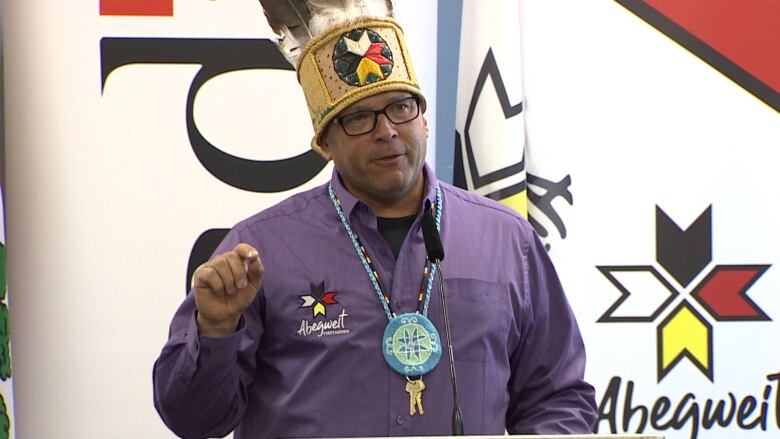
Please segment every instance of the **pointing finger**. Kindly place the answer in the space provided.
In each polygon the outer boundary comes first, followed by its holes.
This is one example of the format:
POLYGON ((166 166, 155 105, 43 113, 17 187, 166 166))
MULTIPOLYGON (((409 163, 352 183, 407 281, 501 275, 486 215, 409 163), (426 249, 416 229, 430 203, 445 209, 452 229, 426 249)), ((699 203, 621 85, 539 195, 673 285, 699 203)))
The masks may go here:
POLYGON ((260 288, 262 280, 264 273, 264 267, 260 259, 256 258, 250 262, 248 267, 247 274, 249 282, 254 286, 256 290, 260 288))
POLYGON ((240 243, 234 247, 234 251, 240 256, 243 261, 248 262, 259 257, 259 252, 253 247, 245 243, 240 243))

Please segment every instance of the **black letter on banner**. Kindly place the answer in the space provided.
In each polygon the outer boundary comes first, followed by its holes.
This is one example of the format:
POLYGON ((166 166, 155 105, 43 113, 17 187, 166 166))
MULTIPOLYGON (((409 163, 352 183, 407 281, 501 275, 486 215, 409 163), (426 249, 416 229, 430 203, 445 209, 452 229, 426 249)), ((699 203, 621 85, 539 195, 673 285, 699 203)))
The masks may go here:
POLYGON ((326 163, 315 151, 308 151, 300 155, 286 159, 270 161, 257 161, 244 159, 228 154, 209 143, 201 134, 194 122, 194 99, 201 86, 210 79, 220 74, 233 71, 252 69, 272 69, 293 70, 292 66, 285 60, 273 43, 267 39, 187 39, 165 38, 107 38, 101 38, 101 62, 102 78, 101 87, 104 88, 109 74, 118 67, 136 63, 179 64, 201 64, 201 68, 193 79, 187 98, 186 122, 192 148, 202 165, 213 175, 227 184, 247 191, 270 193, 292 189, 308 181, 321 171, 326 163))
POLYGON ((648 408, 640 404, 636 407, 632 407, 632 402, 634 382, 630 380, 627 383, 623 412, 623 431, 628 432, 631 420, 636 413, 639 413, 640 417, 639 425, 636 432, 640 433, 644 431, 648 420, 648 408))
POLYGON ((730 403, 728 414, 726 414, 726 400, 719 400, 715 402, 709 399, 705 402, 702 423, 703 427, 709 431, 716 422, 722 427, 727 427, 732 421, 734 417, 737 405, 737 400, 733 393, 729 392, 730 403), (713 408, 713 403, 716 406, 713 408))
POLYGON ((198 238, 193 246, 187 268, 186 279, 185 292, 189 292, 191 288, 192 278, 195 270, 202 264, 209 260, 212 254, 230 230, 228 229, 209 229, 202 233, 198 238))
POLYGON ((598 432, 598 427, 602 420, 606 420, 608 422, 610 431, 613 434, 617 433, 617 402, 619 397, 621 381, 621 378, 617 377, 613 377, 610 381, 599 405, 598 412, 598 417, 594 427, 594 432, 598 432))
MULTIPOLYGON (((778 428, 780 428, 780 382, 776 388, 775 411, 775 421, 778 428)), ((767 375, 767 380, 771 382, 774 381, 780 381, 780 373, 776 373, 767 375)))

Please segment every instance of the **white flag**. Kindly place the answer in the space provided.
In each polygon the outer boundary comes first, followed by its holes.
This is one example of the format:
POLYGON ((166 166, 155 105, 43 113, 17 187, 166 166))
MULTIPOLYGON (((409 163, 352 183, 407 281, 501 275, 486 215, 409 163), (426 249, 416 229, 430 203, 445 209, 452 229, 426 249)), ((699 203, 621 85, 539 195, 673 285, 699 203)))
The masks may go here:
POLYGON ((464 0, 461 31, 456 122, 454 184, 498 201, 527 216, 526 178, 524 154, 525 134, 523 106, 522 73, 520 55, 520 2, 488 2, 473 0, 464 0))

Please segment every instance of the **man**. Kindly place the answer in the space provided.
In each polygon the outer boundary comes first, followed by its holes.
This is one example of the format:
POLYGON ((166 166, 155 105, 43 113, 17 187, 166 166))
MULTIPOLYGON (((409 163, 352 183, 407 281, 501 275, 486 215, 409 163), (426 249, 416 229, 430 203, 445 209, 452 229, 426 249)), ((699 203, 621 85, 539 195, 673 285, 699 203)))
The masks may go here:
POLYGON ((418 89, 396 23, 371 19, 329 33, 305 49, 298 69, 315 126, 314 148, 335 165, 330 183, 297 195, 236 225, 209 260, 194 273, 193 289, 173 318, 169 340, 154 367, 155 404, 165 423, 184 438, 222 436, 235 429, 235 438, 449 435, 453 397, 447 357, 438 364, 444 325, 433 272, 437 268, 427 260, 420 224, 423 211, 431 205, 447 255, 445 285, 452 332, 459 398, 466 434, 589 432, 595 419, 594 389, 583 381, 585 354, 579 331, 549 258, 529 224, 511 209, 438 181, 425 162, 428 127, 424 114, 425 99, 418 89), (359 67, 357 81, 348 67, 364 62, 339 64, 340 47, 354 48, 368 39, 396 49, 392 74, 369 83, 359 67), (346 83, 356 83, 353 90, 325 103, 321 96, 336 97, 342 84, 327 73, 331 67, 346 83), (305 70, 307 61, 318 62, 316 70, 305 70), (321 75, 317 82, 307 75, 321 75))

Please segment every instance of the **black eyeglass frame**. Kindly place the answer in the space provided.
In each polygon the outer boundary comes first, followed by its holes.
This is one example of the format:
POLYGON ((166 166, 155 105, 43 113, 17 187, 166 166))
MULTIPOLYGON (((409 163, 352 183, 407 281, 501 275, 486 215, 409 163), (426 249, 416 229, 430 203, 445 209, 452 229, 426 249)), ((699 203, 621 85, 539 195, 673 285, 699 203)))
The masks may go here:
POLYGON ((376 127, 377 119, 380 114, 384 114, 389 121, 396 125, 407 123, 419 117, 420 113, 420 97, 416 95, 412 95, 391 102, 384 107, 378 110, 363 110, 336 117, 333 119, 342 129, 346 135, 355 137, 372 132, 376 127), (371 113, 373 117, 373 122, 370 129, 356 134, 352 134, 347 131, 343 123, 343 119, 362 113, 371 113), (388 108, 401 102, 409 99, 414 100, 416 107, 416 114, 407 120, 400 122, 396 122, 387 112, 388 108))

